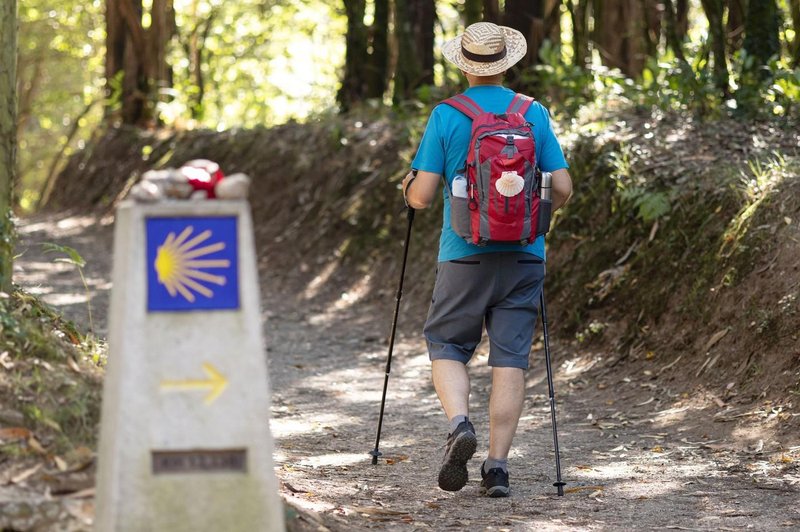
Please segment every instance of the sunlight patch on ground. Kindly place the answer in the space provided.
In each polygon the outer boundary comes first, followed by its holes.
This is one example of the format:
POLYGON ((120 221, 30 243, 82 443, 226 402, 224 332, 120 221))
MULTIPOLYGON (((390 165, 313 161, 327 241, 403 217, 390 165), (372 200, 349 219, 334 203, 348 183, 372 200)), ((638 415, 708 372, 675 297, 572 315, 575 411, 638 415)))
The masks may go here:
MULTIPOLYGON (((333 392, 337 401, 352 403, 370 403, 379 404, 382 394, 382 389, 385 378, 385 369, 387 352, 382 350, 370 350, 356 354, 358 358, 365 357, 375 366, 366 369, 362 364, 308 378, 308 385, 314 388, 333 392)), ((416 392, 403 390, 392 382, 399 378, 426 381, 430 380, 430 363, 426 353, 419 353, 419 349, 413 349, 414 355, 410 355, 405 346, 398 346, 394 351, 388 393, 392 394, 392 400, 411 399, 417 397, 416 392)))
POLYGON ((655 412, 653 416, 653 426, 658 428, 665 427, 682 422, 689 416, 691 407, 687 406, 677 407, 655 412))
POLYGON ((87 303, 88 299, 86 295, 76 294, 50 294, 42 297, 42 299, 47 303, 54 306, 65 306, 77 304, 83 304, 87 303))
POLYGON ((274 418, 270 420, 270 429, 274 438, 278 439, 300 434, 304 434, 312 432, 314 430, 311 422, 290 418, 284 418, 276 419, 274 418))
POLYGON ((54 224, 52 220, 46 220, 42 222, 18 226, 18 233, 25 235, 43 231, 52 232, 53 225, 57 228, 54 236, 67 236, 80 234, 87 228, 98 224, 97 218, 90 216, 74 216, 59 220, 54 224))
POLYGON ((367 453, 332 453, 328 454, 314 456, 304 459, 299 462, 299 465, 314 467, 335 466, 339 466, 350 465, 366 461, 367 453))
POLYGON ((317 296, 321 287, 325 285, 338 266, 340 264, 336 261, 332 261, 326 265, 323 269, 308 285, 303 293, 303 297, 307 300, 312 299, 317 296))
MULTIPOLYGON (((368 274, 359 278, 348 288, 341 293, 339 299, 336 301, 324 311, 310 317, 308 320, 312 325, 319 325, 331 322, 337 313, 348 309, 360 301, 363 297, 369 293, 370 287, 371 276, 368 274)), ((315 278, 303 294, 306 299, 310 299, 317 295, 320 288, 329 278, 333 272, 329 263, 320 275, 315 278), (325 279, 317 283, 317 279, 325 279)))
POLYGON ((330 414, 320 414, 315 412, 311 412, 306 415, 286 417, 279 417, 281 413, 273 413, 273 417, 270 420, 270 429, 273 435, 276 439, 285 438, 301 434, 320 433, 324 433, 326 427, 340 427, 344 425, 355 424, 355 419, 345 416, 330 414))

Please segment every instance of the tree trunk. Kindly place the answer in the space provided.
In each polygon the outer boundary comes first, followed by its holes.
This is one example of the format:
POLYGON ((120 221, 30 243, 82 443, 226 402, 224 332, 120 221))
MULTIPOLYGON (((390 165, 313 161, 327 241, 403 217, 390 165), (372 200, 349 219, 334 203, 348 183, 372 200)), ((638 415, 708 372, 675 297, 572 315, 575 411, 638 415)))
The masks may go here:
POLYGON ((617 68, 629 77, 637 77, 642 73, 648 51, 647 46, 647 35, 649 28, 646 9, 649 2, 645 3, 641 0, 594 0, 593 9, 595 22, 594 35, 594 41, 598 47, 603 64, 611 68, 617 68))
POLYGON ((678 37, 684 41, 688 33, 689 0, 676 0, 675 9, 676 7, 676 30, 678 37))
POLYGON ((411 0, 408 4, 414 7, 411 12, 413 23, 415 48, 419 57, 419 62, 422 68, 419 79, 414 88, 423 85, 434 85, 434 51, 435 39, 434 30, 436 18, 436 11, 435 0, 411 0))
POLYGON ((501 20, 501 13, 498 0, 483 0, 483 21, 490 22, 498 24, 501 20))
POLYGON ((169 42, 176 31, 176 26, 173 0, 153 0, 151 11, 151 25, 147 32, 147 59, 145 65, 145 74, 155 90, 155 102, 163 99, 163 91, 172 87, 173 83, 173 72, 167 60, 168 46, 169 42))
MULTIPOLYGON (((205 87, 205 79, 203 67, 207 60, 207 51, 205 45, 218 12, 218 8, 212 8, 204 20, 198 20, 192 29, 185 37, 182 44, 185 54, 188 59, 188 79, 192 80, 195 89, 188 95, 190 115, 193 120, 201 121, 204 117, 205 109, 204 101, 206 92, 205 87)), ((197 3, 191 17, 196 20, 200 18, 197 12, 197 3)))
POLYGON ((664 0, 664 12, 666 25, 665 30, 667 44, 672 51, 679 62, 683 65, 687 64, 682 48, 683 44, 682 37, 679 36, 676 14, 674 9, 673 0, 664 0))
POLYGON ((726 0, 728 12, 727 27, 727 38, 728 52, 731 56, 735 51, 741 49, 744 40, 745 0, 726 0))
POLYGON ((367 97, 372 98, 382 99, 386 90, 388 76, 389 50, 388 44, 389 32, 390 4, 388 0, 375 0, 375 9, 374 20, 371 30, 371 45, 372 51, 369 62, 369 80, 367 92, 367 97))
POLYGON ((759 75, 762 79, 769 74, 764 68, 772 57, 780 54, 779 32, 780 28, 780 13, 775 0, 758 0, 748 2, 747 18, 745 24, 745 35, 743 47, 749 55, 755 59, 754 68, 758 69, 759 75))
POLYGON ((394 81, 393 102, 397 104, 408 99, 413 96, 413 90, 417 85, 422 76, 422 66, 419 55, 416 50, 414 34, 414 22, 412 16, 412 5, 415 0, 395 0, 395 32, 397 51, 397 61, 395 70, 394 81))
POLYGON ((562 0, 546 0, 545 5, 544 25, 545 37, 554 45, 560 45, 561 41, 561 9, 562 0))
POLYGON ((3 0, 0 4, 0 64, 0 290, 8 294, 12 289, 12 260, 14 249, 14 229, 12 221, 13 187, 15 181, 17 138, 16 66, 17 62, 17 0, 3 0))
POLYGON ((506 0, 503 18, 503 24, 519 31, 525 36, 527 43, 527 55, 509 71, 506 77, 509 85, 512 89, 523 92, 532 88, 524 85, 522 76, 525 70, 539 62, 539 50, 545 37, 545 0, 506 0))
POLYGON ((528 47, 526 56, 520 62, 518 66, 522 69, 532 66, 538 62, 538 53, 545 36, 544 18, 546 0, 506 0, 504 18, 504 24, 521 32, 526 38, 528 47))
POLYGON ((800 67, 800 0, 789 0, 790 4, 790 11, 793 27, 795 34, 794 41, 790 45, 791 55, 793 59, 793 65, 795 68, 800 67))
POLYGON ((657 57, 659 52, 658 48, 662 29, 662 20, 663 16, 660 0, 642 0, 642 8, 644 12, 644 25, 641 29, 645 44, 647 57, 657 57))
POLYGON ((365 10, 365 0, 344 0, 344 4, 347 18, 346 49, 344 75, 341 87, 337 95, 337 99, 343 111, 347 111, 356 103, 363 100, 367 94, 368 64, 368 33, 363 21, 365 10))
POLYGON ((589 0, 567 0, 566 4, 572 23, 573 36, 572 40, 573 46, 573 64, 581 68, 587 68, 590 55, 588 22, 589 0))
POLYGON ((463 9, 462 10, 462 16, 465 27, 483 20, 483 0, 465 0, 463 9))
POLYGON ((394 78, 395 82, 393 100, 395 104, 413 98, 415 89, 423 85, 432 85, 434 81, 434 26, 436 18, 435 0, 395 0, 395 30, 397 45, 397 62, 394 78))
POLYGON ((154 125, 156 118, 155 105, 159 97, 159 91, 172 85, 172 74, 166 60, 167 44, 175 32, 174 10, 171 0, 153 0, 150 14, 151 26, 145 30, 142 23, 143 9, 141 0, 106 0, 106 43, 107 47, 106 66, 107 94, 121 103, 120 115, 123 123, 142 126, 154 125))
POLYGON ((725 34, 723 20, 723 5, 722 0, 701 0, 702 6, 706 14, 709 23, 711 44, 712 53, 714 61, 714 66, 713 64, 715 85, 720 91, 722 97, 726 99, 730 96, 729 79, 726 52, 725 34))

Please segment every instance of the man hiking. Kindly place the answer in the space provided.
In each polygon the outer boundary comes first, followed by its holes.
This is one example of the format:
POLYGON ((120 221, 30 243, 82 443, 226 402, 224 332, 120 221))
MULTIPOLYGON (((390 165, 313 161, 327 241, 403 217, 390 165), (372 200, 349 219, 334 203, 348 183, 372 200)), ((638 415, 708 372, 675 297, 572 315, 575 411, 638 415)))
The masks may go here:
POLYGON ((468 167, 483 166, 470 151, 478 152, 473 120, 487 116, 517 124, 518 130, 508 129, 497 135, 500 164, 517 156, 517 142, 530 142, 530 156, 541 171, 552 174, 552 209, 559 209, 571 195, 572 185, 564 155, 552 128, 548 111, 541 105, 502 86, 505 72, 527 54, 525 36, 513 29, 482 22, 471 25, 459 36, 443 45, 443 55, 464 73, 470 88, 433 109, 411 171, 403 181, 403 193, 408 205, 416 210, 431 206, 440 181, 444 180, 444 216, 433 295, 424 330, 432 366, 432 381, 450 425, 445 452, 438 478, 439 487, 450 492, 460 490, 468 481, 467 464, 477 449, 476 431, 469 419, 469 378, 466 366, 481 338, 484 324, 490 341, 489 365, 492 369, 492 389, 489 401, 489 454, 481 468, 481 491, 492 497, 509 496, 508 456, 525 399, 525 376, 545 273, 544 235, 531 234, 513 242, 483 236, 493 223, 487 209, 508 210, 516 195, 528 203, 521 212, 529 229, 534 194, 525 189, 536 174, 525 165, 523 171, 503 171, 501 178, 492 177, 493 186, 481 190, 479 181, 465 179, 468 167))

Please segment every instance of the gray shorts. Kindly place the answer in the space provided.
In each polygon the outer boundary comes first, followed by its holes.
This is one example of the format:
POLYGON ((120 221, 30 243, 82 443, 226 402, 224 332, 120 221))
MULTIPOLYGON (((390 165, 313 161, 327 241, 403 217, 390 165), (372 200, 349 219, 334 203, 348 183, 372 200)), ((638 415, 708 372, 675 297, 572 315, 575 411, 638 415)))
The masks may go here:
POLYGON ((460 361, 465 364, 470 360, 481 338, 484 322, 490 342, 489 365, 495 367, 513 367, 527 369, 530 350, 539 308, 539 300, 545 276, 545 265, 541 259, 533 255, 520 252, 503 252, 474 255, 457 260, 438 263, 435 286, 424 332, 431 360, 443 359, 460 361))

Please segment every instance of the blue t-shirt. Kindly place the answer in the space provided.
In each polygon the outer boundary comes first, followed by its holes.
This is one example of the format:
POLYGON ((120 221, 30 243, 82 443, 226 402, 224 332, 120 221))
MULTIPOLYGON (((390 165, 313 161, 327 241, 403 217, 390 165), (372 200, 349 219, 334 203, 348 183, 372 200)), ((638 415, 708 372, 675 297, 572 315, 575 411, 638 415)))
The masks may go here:
MULTIPOLYGON (((435 173, 444 176, 450 187, 454 178, 465 165, 471 130, 471 120, 461 112, 448 105, 437 105, 431 114, 418 151, 412 163, 413 169, 435 173)), ((442 262, 482 253, 509 251, 525 252, 545 259, 544 235, 537 238, 534 243, 524 246, 513 244, 493 244, 478 246, 467 242, 453 231, 450 224, 450 196, 443 191, 444 213, 438 260, 442 262)), ((550 172, 568 167, 558 140, 553 130, 547 109, 535 101, 524 117, 533 125, 537 163, 541 170, 550 172)), ((466 90, 464 94, 477 103, 485 112, 502 113, 506 111, 515 94, 512 90, 501 86, 476 86, 466 90)))

